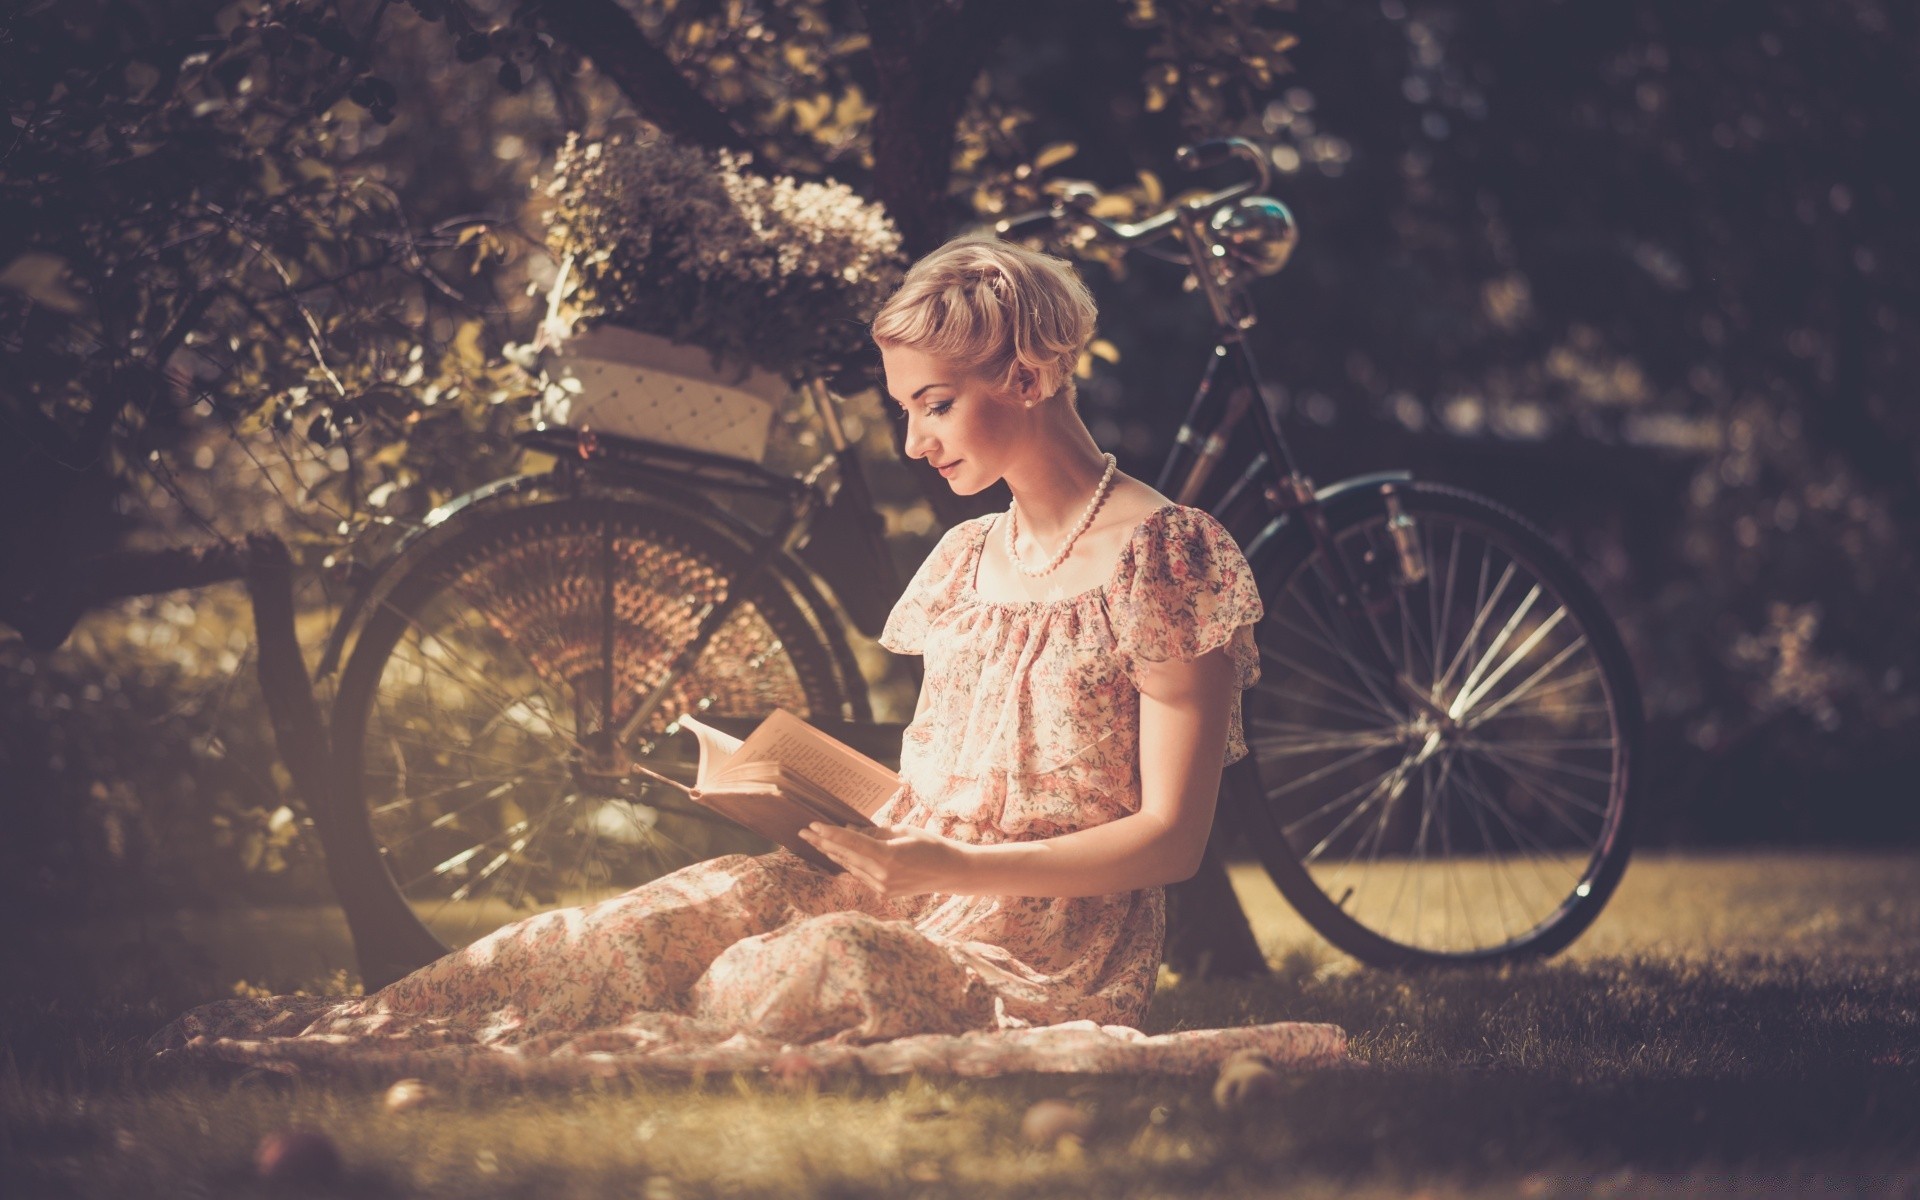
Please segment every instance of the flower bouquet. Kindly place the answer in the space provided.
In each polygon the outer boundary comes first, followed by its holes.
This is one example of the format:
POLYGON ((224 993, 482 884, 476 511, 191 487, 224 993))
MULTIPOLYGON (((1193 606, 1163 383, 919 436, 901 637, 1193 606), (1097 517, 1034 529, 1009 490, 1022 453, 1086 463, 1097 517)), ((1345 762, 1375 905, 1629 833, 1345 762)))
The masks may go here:
POLYGON ((749 458, 759 458, 775 405, 793 379, 837 370, 865 349, 867 321, 899 281, 903 268, 899 235, 882 209, 837 182, 809 183, 753 173, 746 154, 684 146, 652 129, 597 141, 568 138, 548 183, 547 242, 562 266, 551 292, 540 342, 557 353, 548 370, 570 395, 544 418, 578 426, 591 411, 599 428, 749 458), (711 428, 714 437, 661 426, 675 417, 711 428), (701 371, 690 347, 704 352, 710 371, 701 371))

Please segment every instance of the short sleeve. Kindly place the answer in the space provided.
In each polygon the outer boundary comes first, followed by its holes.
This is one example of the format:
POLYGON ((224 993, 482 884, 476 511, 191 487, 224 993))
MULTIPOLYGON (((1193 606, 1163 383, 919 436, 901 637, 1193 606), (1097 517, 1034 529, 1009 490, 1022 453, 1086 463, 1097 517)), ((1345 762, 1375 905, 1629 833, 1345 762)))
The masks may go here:
POLYGON ((893 653, 918 655, 923 653, 926 634, 934 619, 951 604, 956 594, 970 583, 967 572, 973 558, 970 553, 981 517, 951 527, 919 567, 889 614, 877 641, 893 653))
MULTIPOLYGON (((1148 518, 1130 541, 1109 594, 1109 613, 1117 644, 1137 687, 1147 665, 1172 659, 1193 659, 1224 646, 1243 690, 1260 679, 1260 661, 1254 627, 1265 613, 1250 566, 1229 533, 1211 515, 1197 509, 1173 505, 1148 518)), ((1237 695, 1230 724, 1226 761, 1233 762, 1246 753, 1237 695)))

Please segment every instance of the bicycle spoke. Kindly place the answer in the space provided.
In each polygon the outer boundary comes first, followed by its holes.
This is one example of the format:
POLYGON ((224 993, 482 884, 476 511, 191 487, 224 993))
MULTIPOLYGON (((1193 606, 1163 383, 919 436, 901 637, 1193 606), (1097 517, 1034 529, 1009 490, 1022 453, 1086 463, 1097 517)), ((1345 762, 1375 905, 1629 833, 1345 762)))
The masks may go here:
POLYGON ((1382 707, 1378 693, 1363 695, 1350 689, 1326 675, 1275 650, 1263 647, 1261 651, 1262 657, 1290 672, 1308 679, 1362 707, 1343 710, 1361 721, 1398 720, 1398 714, 1390 708, 1382 707))
MULTIPOLYGON (((458 685, 468 690, 479 699, 491 701, 494 714, 511 722, 511 715, 516 707, 516 702, 510 694, 495 691, 490 684, 476 682, 469 678, 464 678, 443 665, 429 662, 423 658, 417 658, 408 661, 416 662, 424 669, 436 672, 458 685)), ((564 741, 571 749, 581 749, 573 735, 555 723, 550 723, 546 734, 564 741)))
POLYGON ((1467 712, 1520 662, 1565 616, 1568 610, 1561 608, 1555 611, 1550 618, 1543 622, 1510 654, 1503 661, 1500 666, 1470 690, 1464 686, 1455 703, 1457 714, 1467 712))
POLYGON ((1378 786, 1380 777, 1364 780, 1333 799, 1279 826, 1281 833, 1291 841, 1301 827, 1314 820, 1326 818, 1343 805, 1360 797, 1362 793, 1378 786))
POLYGON ((1534 755, 1520 748, 1523 744, 1505 740, 1499 743, 1494 743, 1475 739, 1471 744, 1474 749, 1486 754, 1509 759, 1537 770, 1554 771, 1602 783, 1610 783, 1615 775, 1612 769, 1589 768, 1547 757, 1534 755))
POLYGON ((1366 748, 1313 771, 1307 775, 1296 778, 1275 789, 1270 789, 1267 794, 1270 801, 1314 782, 1337 770, 1367 757, 1386 747, 1375 746, 1366 748))
POLYGON ((1491 644, 1477 659, 1456 693, 1456 697, 1463 697, 1471 694, 1489 665, 1500 653, 1540 594, 1541 588, 1536 584, 1529 589, 1522 602, 1508 618, 1491 644))
MULTIPOLYGON (((1348 647, 1347 640, 1339 635, 1329 621, 1307 597, 1301 595, 1298 605, 1320 630, 1324 640, 1323 644, 1329 646, 1360 684, 1370 693, 1383 715, 1397 717, 1401 711, 1390 695, 1382 693, 1377 684, 1391 687, 1390 681, 1362 662, 1348 647)), ((1323 598, 1337 593, 1337 589, 1327 579, 1321 560, 1316 556, 1310 567, 1321 583, 1320 594, 1323 598)))
POLYGON ((1352 748, 1359 746, 1376 747, 1399 744, 1399 737, 1388 737, 1372 731, 1306 733, 1290 737, 1262 737, 1257 739, 1249 734, 1247 741, 1263 753, 1269 750, 1276 752, 1276 756, 1289 756, 1352 748))
MULTIPOLYGON (((1372 668, 1354 658, 1344 645, 1332 642, 1322 635, 1303 628, 1288 620, 1282 615, 1274 612, 1267 619, 1286 629, 1300 640, 1316 647, 1337 658, 1357 676, 1363 673, 1373 681, 1389 687, 1392 682, 1372 668)), ((1364 703, 1368 699, 1355 693, 1350 693, 1356 699, 1364 703)), ((1380 695, 1376 692, 1372 698, 1378 700, 1380 695)))
MULTIPOLYGON (((1532 692, 1544 678, 1577 653, 1587 648, 1586 637, 1581 635, 1513 689, 1500 697, 1465 724, 1469 728, 1495 716, 1507 707, 1532 692)), ((1588 672, 1590 678, 1598 673, 1589 667, 1588 672)))
POLYGON ((1453 676, 1477 642, 1479 634, 1515 573, 1515 564, 1508 562, 1491 596, 1485 596, 1486 578, 1490 561, 1491 547, 1483 547, 1479 591, 1476 598, 1475 617, 1464 640, 1436 686, 1436 694, 1444 694, 1450 686, 1453 676))
POLYGON ((1481 804, 1505 825, 1517 848, 1527 859, 1544 892, 1550 900, 1566 893, 1567 889, 1552 882, 1541 868, 1555 853, 1554 849, 1513 819, 1506 806, 1492 797, 1485 783, 1476 773, 1470 760, 1462 759, 1461 764, 1461 777, 1467 794, 1481 804))
MULTIPOLYGON (((390 844, 389 849, 398 850, 427 833, 456 824, 459 818, 475 810, 484 804, 497 800, 515 785, 518 780, 506 780, 498 783, 483 795, 456 809, 443 813, 411 832, 395 838, 390 844)), ((407 796, 396 802, 373 810, 377 816, 401 806, 418 806, 426 797, 407 796)), ((476 780, 468 783, 476 785, 490 781, 476 780)), ((452 791, 463 785, 445 790, 452 791)))
MULTIPOLYGON (((443 754, 479 765, 509 769, 522 769, 527 765, 524 761, 502 758, 459 746, 451 746, 417 737, 402 737, 397 734, 387 734, 385 739, 390 745, 420 748, 431 754, 443 754)), ((364 772, 377 772, 379 768, 362 766, 364 772)), ((429 772, 416 771, 415 774, 425 774, 431 776, 429 772)))
MULTIPOLYGON (((1429 603, 1429 611, 1435 613, 1432 648, 1433 659, 1431 675, 1433 691, 1429 693, 1437 698, 1441 683, 1442 659, 1444 652, 1444 633, 1450 627, 1451 611, 1453 596, 1453 581, 1457 572, 1461 531, 1457 526, 1452 529, 1450 546, 1441 603, 1437 611, 1429 603)), ((1432 581, 1430 576, 1429 588, 1431 597, 1432 581)))
MULTIPOLYGON (((1505 894, 1501 886, 1506 873, 1501 870, 1495 840, 1481 805, 1469 803, 1464 807, 1480 834, 1485 853, 1485 861, 1499 921, 1500 936, 1504 943, 1514 937, 1512 925, 1508 918, 1505 894)), ((1524 916, 1525 907, 1515 893, 1515 904, 1524 916)))
MULTIPOLYGON (((1483 746, 1478 748, 1489 761, 1531 792, 1547 807, 1545 800, 1549 798, 1587 813, 1604 821, 1607 814, 1606 808, 1586 800, 1540 774, 1538 768, 1517 761, 1495 750, 1483 746)), ((1562 815, 1561 819, 1580 837, 1584 838, 1590 835, 1562 815)))

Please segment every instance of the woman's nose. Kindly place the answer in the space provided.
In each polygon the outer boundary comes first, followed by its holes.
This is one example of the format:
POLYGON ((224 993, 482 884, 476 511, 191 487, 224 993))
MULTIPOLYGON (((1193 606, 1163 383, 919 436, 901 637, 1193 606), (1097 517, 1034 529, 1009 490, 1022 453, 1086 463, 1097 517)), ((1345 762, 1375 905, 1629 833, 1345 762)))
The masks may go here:
POLYGON ((906 453, 910 458, 919 458, 926 457, 931 440, 926 437, 918 419, 910 414, 907 421, 907 430, 903 445, 906 453))

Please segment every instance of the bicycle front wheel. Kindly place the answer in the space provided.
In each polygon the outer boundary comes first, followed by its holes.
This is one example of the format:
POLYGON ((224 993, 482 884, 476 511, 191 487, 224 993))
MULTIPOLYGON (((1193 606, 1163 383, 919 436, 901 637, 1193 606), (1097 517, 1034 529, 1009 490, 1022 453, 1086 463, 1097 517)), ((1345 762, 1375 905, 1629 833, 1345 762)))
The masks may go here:
POLYGON ((665 732, 678 715, 758 717, 780 706, 806 718, 864 719, 845 657, 770 571, 749 579, 749 563, 730 539, 687 514, 633 501, 575 498, 482 514, 406 571, 365 623, 343 675, 333 718, 346 824, 374 842, 389 874, 423 923, 452 947, 539 909, 601 900, 714 853, 765 848, 630 768, 634 763, 690 784, 695 763, 691 736, 665 732), (670 670, 711 611, 733 605, 690 669, 670 679, 670 670))
POLYGON ((1615 628, 1591 588, 1552 543, 1513 512, 1455 488, 1411 483, 1340 506, 1330 516, 1334 544, 1361 591, 1344 607, 1322 550, 1255 562, 1268 612, 1258 628, 1264 678, 1245 698, 1246 730, 1258 771, 1239 775, 1250 840, 1272 879, 1305 919, 1334 944, 1371 965, 1395 967, 1493 961, 1550 954, 1565 947, 1596 918, 1626 867, 1639 787, 1640 706, 1634 673, 1615 628))

